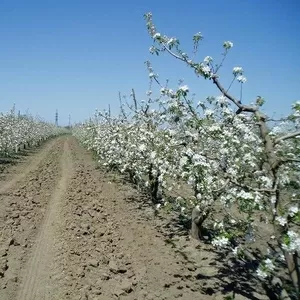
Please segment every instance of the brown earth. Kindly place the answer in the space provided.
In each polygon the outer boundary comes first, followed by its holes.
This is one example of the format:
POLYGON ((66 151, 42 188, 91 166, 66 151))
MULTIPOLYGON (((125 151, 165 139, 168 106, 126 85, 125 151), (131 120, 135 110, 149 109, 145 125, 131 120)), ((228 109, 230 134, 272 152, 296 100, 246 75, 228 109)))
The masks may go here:
MULTIPOLYGON (((82 148, 73 137, 65 136, 47 142, 37 152, 32 154, 15 166, 10 167, 0 183, 0 300, 22 300, 47 299, 51 300, 116 299, 173 299, 222 299, 226 295, 232 295, 230 286, 237 285, 226 274, 220 275, 219 261, 211 246, 190 240, 188 235, 170 230, 170 223, 156 215, 151 206, 146 204, 135 189, 114 176, 99 170, 90 153, 82 148)), ((258 295, 255 285, 252 292, 240 287, 235 299, 266 299, 266 297, 258 295)))

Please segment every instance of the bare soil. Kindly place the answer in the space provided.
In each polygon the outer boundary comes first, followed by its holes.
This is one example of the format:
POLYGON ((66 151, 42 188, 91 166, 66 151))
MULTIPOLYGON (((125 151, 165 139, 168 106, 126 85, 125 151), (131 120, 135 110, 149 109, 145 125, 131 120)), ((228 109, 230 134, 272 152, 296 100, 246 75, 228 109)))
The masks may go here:
POLYGON ((210 245, 191 240, 187 234, 171 228, 173 220, 161 219, 135 189, 114 176, 99 170, 90 153, 81 147, 73 137, 65 136, 50 141, 17 164, 8 168, 0 183, 0 300, 40 300, 45 299, 49 300, 144 299, 187 299, 222 299, 235 289, 235 299, 267 299, 258 293, 258 289, 245 278, 245 283, 250 286, 238 286, 234 279, 220 268, 225 265, 210 245))

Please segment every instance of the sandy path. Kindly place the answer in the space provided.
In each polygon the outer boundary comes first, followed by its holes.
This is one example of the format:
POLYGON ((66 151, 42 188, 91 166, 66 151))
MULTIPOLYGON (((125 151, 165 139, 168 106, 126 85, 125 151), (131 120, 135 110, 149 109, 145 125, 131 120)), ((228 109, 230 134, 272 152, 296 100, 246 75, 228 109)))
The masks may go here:
POLYGON ((23 271, 23 275, 24 281, 18 293, 17 299, 22 300, 47 299, 52 299, 52 291, 55 290, 55 286, 51 286, 51 280, 49 280, 49 268, 52 263, 55 251, 56 242, 57 234, 56 236, 57 227, 61 223, 59 223, 61 208, 61 202, 68 185, 69 179, 72 174, 73 165, 70 156, 69 144, 67 139, 64 144, 63 153, 61 157, 61 172, 59 181, 53 192, 53 193, 47 207, 44 219, 42 223, 32 252, 29 260, 23 271))

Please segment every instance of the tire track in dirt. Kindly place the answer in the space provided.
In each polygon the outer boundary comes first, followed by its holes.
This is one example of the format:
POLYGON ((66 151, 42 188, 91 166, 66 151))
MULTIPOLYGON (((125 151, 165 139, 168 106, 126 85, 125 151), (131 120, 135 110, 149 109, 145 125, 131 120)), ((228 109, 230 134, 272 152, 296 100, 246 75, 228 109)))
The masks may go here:
POLYGON ((51 286, 51 281, 49 277, 49 268, 53 261, 56 244, 56 231, 59 224, 61 205, 61 201, 67 188, 69 180, 72 174, 73 165, 70 157, 69 140, 67 139, 64 144, 63 153, 61 157, 61 172, 60 179, 51 198, 46 211, 45 216, 35 243, 35 245, 28 263, 23 272, 23 283, 20 288, 17 299, 20 300, 48 299, 52 299, 51 294, 55 286, 51 286))
POLYGON ((166 243, 164 237, 155 228, 153 222, 154 215, 152 210, 146 217, 143 213, 143 209, 137 209, 136 203, 130 199, 138 199, 139 194, 128 185, 116 183, 110 175, 96 169, 96 165, 89 152, 81 148, 76 140, 72 140, 70 144, 72 151, 72 160, 74 164, 74 174, 71 179, 62 208, 63 222, 60 231, 58 244, 61 252, 56 256, 56 270, 59 294, 50 299, 79 300, 125 299, 130 300, 170 300, 179 299, 186 300, 197 299, 201 300, 213 298, 209 295, 204 295, 200 292, 202 287, 196 277, 198 273, 193 264, 189 264, 166 243))
POLYGON ((58 181, 57 174, 59 174, 61 169, 60 160, 65 139, 61 137, 47 143, 39 149, 37 149, 29 156, 24 160, 11 168, 7 169, 8 173, 1 182, 7 186, 7 189, 0 194, 0 255, 0 300, 15 300, 18 288, 20 284, 20 275, 25 263, 28 259, 42 220, 46 211, 47 204, 58 181))
POLYGON ((0 182, 0 194, 2 194, 13 187, 22 180, 28 176, 28 174, 34 171, 39 165, 47 156, 57 142, 57 139, 54 139, 46 144, 44 148, 36 155, 30 158, 29 162, 24 165, 26 166, 23 166, 22 171, 14 175, 10 180, 6 180, 6 182, 0 182))

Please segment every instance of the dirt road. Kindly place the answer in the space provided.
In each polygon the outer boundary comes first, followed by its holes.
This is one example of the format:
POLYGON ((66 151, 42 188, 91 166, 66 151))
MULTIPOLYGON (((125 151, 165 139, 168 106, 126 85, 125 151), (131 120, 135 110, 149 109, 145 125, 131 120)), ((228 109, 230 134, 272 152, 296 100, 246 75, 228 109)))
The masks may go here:
MULTIPOLYGON (((221 281, 216 280, 216 258, 209 245, 194 243, 185 235, 174 235, 167 226, 164 227, 161 219, 154 215, 154 211, 141 200, 141 195, 128 184, 122 184, 118 178, 111 174, 106 174, 98 168, 90 153, 82 148, 73 137, 65 136, 47 142, 35 153, 11 168, 0 182, 0 300, 63 300, 134 299, 138 300, 162 299, 166 300, 181 299, 189 300, 214 299, 223 299, 224 284, 229 287, 231 282, 227 280, 227 274, 221 281)), ((235 299, 247 299, 242 292, 235 299)))
POLYGON ((96 165, 89 153, 81 147, 73 137, 60 137, 45 144, 37 153, 30 156, 24 161, 10 169, 4 180, 0 181, 0 199, 1 203, 0 218, 0 300, 67 299, 196 299, 207 299, 207 295, 201 298, 200 285, 189 279, 185 262, 181 256, 175 253, 171 246, 166 244, 162 235, 155 229, 152 211, 147 215, 136 207, 141 205, 131 200, 138 196, 137 192, 128 186, 113 182, 111 177, 96 169, 96 165))

